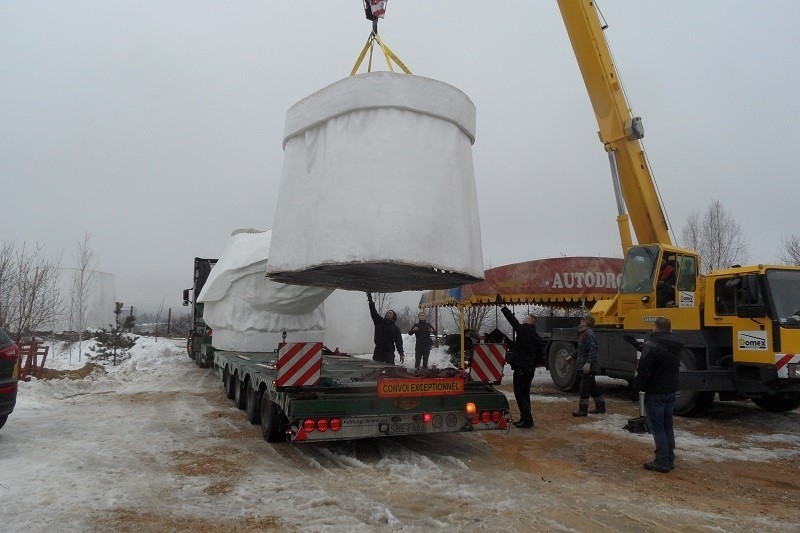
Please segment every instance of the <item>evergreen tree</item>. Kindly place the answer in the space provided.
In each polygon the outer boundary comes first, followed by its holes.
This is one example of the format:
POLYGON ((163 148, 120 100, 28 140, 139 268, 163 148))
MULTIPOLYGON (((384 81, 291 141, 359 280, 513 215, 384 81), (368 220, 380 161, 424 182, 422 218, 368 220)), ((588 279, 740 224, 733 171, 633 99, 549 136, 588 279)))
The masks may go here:
POLYGON ((112 365, 117 366, 118 359, 121 362, 129 357, 129 350, 135 345, 136 341, 133 337, 125 334, 124 331, 133 328, 136 318, 132 313, 123 319, 121 318, 123 302, 116 302, 114 311, 115 317, 115 324, 108 325, 111 329, 102 328, 95 336, 96 344, 91 348, 92 354, 87 354, 91 359, 107 361, 111 359, 112 365))

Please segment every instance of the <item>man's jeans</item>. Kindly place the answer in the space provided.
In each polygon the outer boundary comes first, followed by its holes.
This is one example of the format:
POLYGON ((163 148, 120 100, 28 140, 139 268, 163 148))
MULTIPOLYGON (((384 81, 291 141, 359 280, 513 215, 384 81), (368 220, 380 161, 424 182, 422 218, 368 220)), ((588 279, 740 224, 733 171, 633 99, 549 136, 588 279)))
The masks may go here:
POLYGON ((645 398, 646 415, 648 427, 653 436, 655 443, 655 463, 659 466, 670 468, 674 468, 675 457, 674 453, 675 443, 673 427, 673 411, 676 395, 675 393, 658 394, 654 393, 646 393, 645 398))

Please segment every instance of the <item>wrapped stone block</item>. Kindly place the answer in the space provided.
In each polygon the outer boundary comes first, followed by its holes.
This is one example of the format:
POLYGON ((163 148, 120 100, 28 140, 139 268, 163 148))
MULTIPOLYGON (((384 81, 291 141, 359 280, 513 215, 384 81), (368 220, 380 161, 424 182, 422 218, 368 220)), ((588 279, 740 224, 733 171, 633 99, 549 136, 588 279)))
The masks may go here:
POLYGON ((475 106, 463 92, 439 81, 411 75, 377 72, 353 76, 339 81, 296 103, 287 113, 284 146, 285 156, 267 271, 272 280, 290 284, 380 292, 446 288, 482 279, 483 269, 477 199, 471 149, 475 130, 475 106))

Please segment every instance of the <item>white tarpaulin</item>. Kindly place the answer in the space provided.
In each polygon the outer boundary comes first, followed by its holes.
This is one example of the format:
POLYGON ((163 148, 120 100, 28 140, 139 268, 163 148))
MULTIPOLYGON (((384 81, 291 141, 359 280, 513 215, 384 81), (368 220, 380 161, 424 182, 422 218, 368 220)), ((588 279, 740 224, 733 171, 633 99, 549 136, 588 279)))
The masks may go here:
POLYGON ((259 232, 252 230, 235 232, 210 274, 198 298, 204 305, 203 318, 213 331, 213 344, 217 349, 244 351, 266 351, 275 349, 280 341, 282 332, 287 331, 287 341, 321 341, 325 327, 325 316, 321 304, 331 291, 326 289, 285 285, 271 281, 266 277, 265 270, 270 248, 271 231, 259 232))
POLYGON ((475 107, 468 97, 457 88, 429 78, 386 72, 374 72, 345 78, 298 102, 287 113, 284 147, 285 154, 268 269, 271 278, 285 283, 381 292, 451 287, 483 278, 483 268, 477 200, 471 149, 475 130, 475 107))

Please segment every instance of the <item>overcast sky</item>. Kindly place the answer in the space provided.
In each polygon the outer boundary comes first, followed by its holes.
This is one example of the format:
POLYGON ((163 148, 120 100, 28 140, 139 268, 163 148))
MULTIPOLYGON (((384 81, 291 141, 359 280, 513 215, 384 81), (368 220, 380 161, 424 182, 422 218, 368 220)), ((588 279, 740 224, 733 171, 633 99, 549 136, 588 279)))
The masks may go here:
MULTIPOLYGON (((296 101, 348 75, 370 29, 357 0, 293 1, 96 1, 0 2, 0 240, 41 244, 54 256, 63 249, 67 267, 76 243, 88 230, 102 270, 115 274, 117 299, 142 308, 179 307, 181 289, 190 286, 193 256, 217 257, 236 227, 271 228, 280 176, 285 112, 296 101)), ((800 1, 600 1, 617 66, 634 113, 643 117, 646 150, 678 244, 686 216, 717 199, 738 219, 749 242, 751 262, 775 262, 783 238, 800 231, 798 209, 800 46, 800 1)), ((597 136, 597 125, 555 1, 516 2, 392 0, 379 27, 382 38, 415 74, 440 80, 464 90, 477 107, 477 136, 473 151, 480 208, 484 259, 490 266, 563 255, 621 256, 608 162, 597 136)), ((451 206, 442 198, 442 220, 451 206)))

